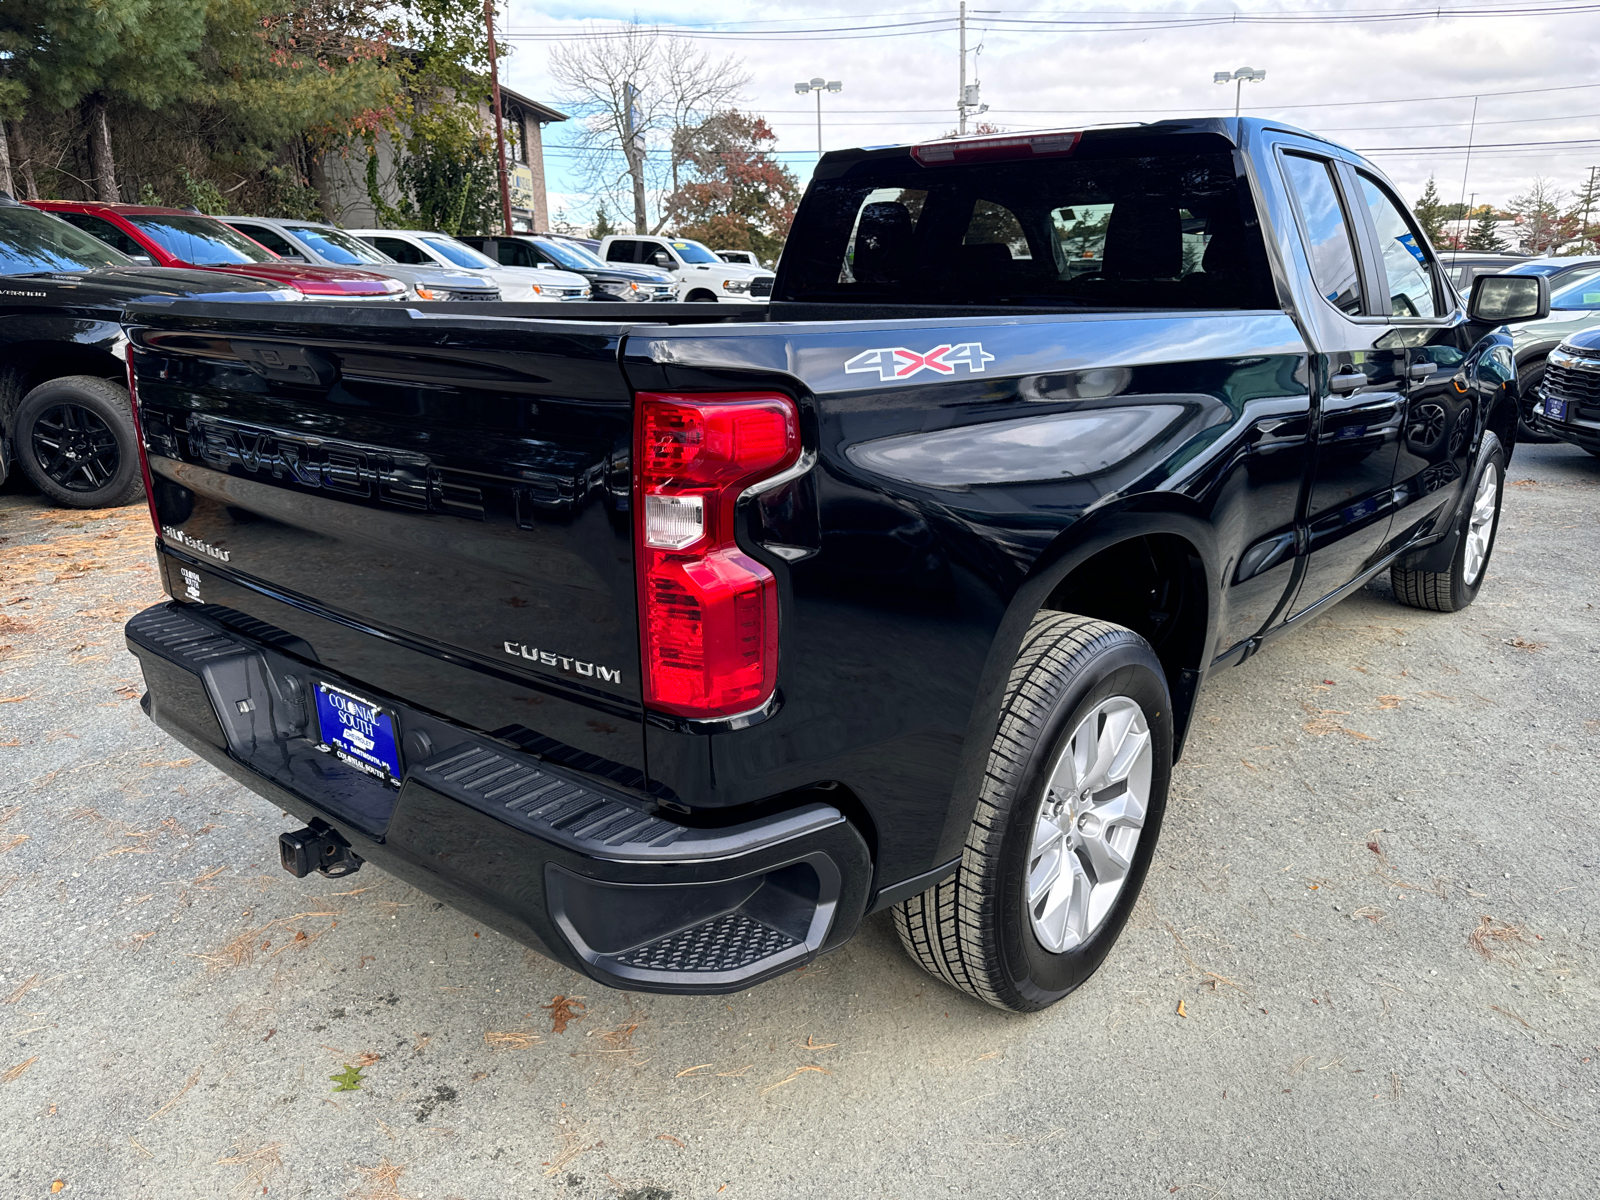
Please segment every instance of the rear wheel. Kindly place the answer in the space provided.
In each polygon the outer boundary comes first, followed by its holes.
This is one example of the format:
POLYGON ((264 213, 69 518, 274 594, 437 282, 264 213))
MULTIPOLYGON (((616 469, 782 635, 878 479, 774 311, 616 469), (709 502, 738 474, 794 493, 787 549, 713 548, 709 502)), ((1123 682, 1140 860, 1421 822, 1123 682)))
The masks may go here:
POLYGON ((685 299, 689 302, 697 302, 714 303, 718 302, 718 298, 714 293, 701 289, 697 289, 689 294, 685 299))
POLYGON ((20 467, 34 485, 56 504, 77 508, 105 508, 133 503, 144 496, 131 407, 125 387, 93 376, 67 376, 40 385, 27 393, 17 411, 13 435, 20 467))
POLYGON ((1500 449, 1496 447, 1485 454, 1472 483, 1471 499, 1459 522, 1456 551, 1448 571, 1438 572, 1408 569, 1397 563, 1391 569, 1391 582, 1396 599, 1408 606, 1442 612, 1455 612, 1464 608, 1474 600, 1483 583, 1496 537, 1503 493, 1504 459, 1500 449))
POLYGON ((1172 751, 1171 709, 1162 666, 1147 642, 1127 628, 1052 612, 1034 619, 1013 672, 960 868, 955 877, 895 907, 895 926, 908 953, 930 973, 997 1008, 1034 1012, 1051 1005, 1085 982, 1102 963, 1131 912, 1152 856, 1166 802, 1172 751))

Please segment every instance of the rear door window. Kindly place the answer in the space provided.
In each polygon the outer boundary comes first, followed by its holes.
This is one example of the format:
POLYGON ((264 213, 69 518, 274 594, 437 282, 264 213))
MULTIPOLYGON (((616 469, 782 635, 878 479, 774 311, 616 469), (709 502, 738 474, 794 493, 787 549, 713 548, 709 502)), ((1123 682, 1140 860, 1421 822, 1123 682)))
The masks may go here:
POLYGON ((1360 315, 1364 308, 1353 237, 1327 161, 1295 154, 1286 154, 1282 161, 1289 186, 1299 203, 1305 243, 1315 284, 1331 305, 1350 315, 1360 315))
POLYGON ((119 227, 104 218, 84 213, 64 212, 57 215, 67 222, 129 256, 149 258, 150 252, 119 227))
POLYGON ((1434 285, 1431 260, 1423 237, 1411 224, 1399 207, 1378 183, 1361 173, 1359 177, 1363 197, 1374 224, 1386 276, 1392 316, 1402 318, 1442 316, 1434 285))

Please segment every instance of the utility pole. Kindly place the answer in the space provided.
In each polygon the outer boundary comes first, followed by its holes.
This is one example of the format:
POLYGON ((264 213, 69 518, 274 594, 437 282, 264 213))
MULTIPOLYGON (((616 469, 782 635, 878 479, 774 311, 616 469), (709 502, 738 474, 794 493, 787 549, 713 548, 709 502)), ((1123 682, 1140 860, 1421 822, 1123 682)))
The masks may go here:
POLYGON ((1467 188, 1468 172, 1470 168, 1470 161, 1475 132, 1476 115, 1479 97, 1474 97, 1471 120, 1469 126, 1469 136, 1466 148, 1466 159, 1464 164, 1461 194, 1463 200, 1468 195, 1467 188))
POLYGON ((1585 194, 1585 205, 1581 238, 1582 243, 1589 243, 1589 224, 1590 212, 1594 195, 1596 174, 1600 167, 1591 166, 1589 182, 1585 194))
POLYGON ((494 0, 485 0, 484 8, 487 26, 489 63, 491 70, 492 105, 495 130, 497 158, 497 168, 504 232, 508 236, 512 234, 513 229, 503 125, 501 96, 497 67, 497 54, 494 32, 493 9, 494 0))
POLYGON ((961 0, 959 7, 959 34, 960 59, 957 112, 958 116, 958 136, 965 136, 967 111, 966 98, 966 0, 961 0))
POLYGON ((647 216, 645 184, 643 165, 644 156, 643 133, 636 128, 636 102, 638 91, 633 83, 629 82, 624 84, 624 143, 623 148, 631 179, 634 204, 636 233, 643 235, 649 232, 647 216))

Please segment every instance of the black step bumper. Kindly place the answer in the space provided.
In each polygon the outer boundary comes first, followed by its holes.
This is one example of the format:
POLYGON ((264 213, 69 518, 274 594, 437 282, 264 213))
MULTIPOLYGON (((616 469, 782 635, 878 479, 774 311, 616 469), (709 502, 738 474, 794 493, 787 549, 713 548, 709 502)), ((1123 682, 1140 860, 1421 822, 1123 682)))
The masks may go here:
POLYGON ((807 962, 852 935, 864 908, 872 869, 866 844, 847 819, 827 803, 810 803, 733 827, 699 828, 587 778, 341 678, 304 656, 308 648, 238 614, 168 601, 140 613, 126 626, 127 646, 141 661, 148 690, 141 704, 156 723, 232 777, 300 819, 334 828, 363 858, 515 939, 605 984, 640 991, 718 994, 742 989, 807 962), (399 789, 320 750, 310 692, 319 682, 356 689, 392 713, 405 757, 399 789))

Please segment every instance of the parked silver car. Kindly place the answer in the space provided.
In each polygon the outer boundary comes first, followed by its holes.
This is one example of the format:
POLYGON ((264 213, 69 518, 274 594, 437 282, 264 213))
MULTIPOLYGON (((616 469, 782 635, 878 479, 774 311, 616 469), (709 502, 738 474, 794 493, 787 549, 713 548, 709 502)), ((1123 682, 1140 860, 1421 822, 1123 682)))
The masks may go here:
POLYGON ((219 218, 288 261, 301 261, 317 265, 356 267, 405 282, 413 300, 496 301, 502 298, 500 288, 494 281, 474 273, 402 264, 369 243, 332 224, 294 219, 230 216, 219 218))

